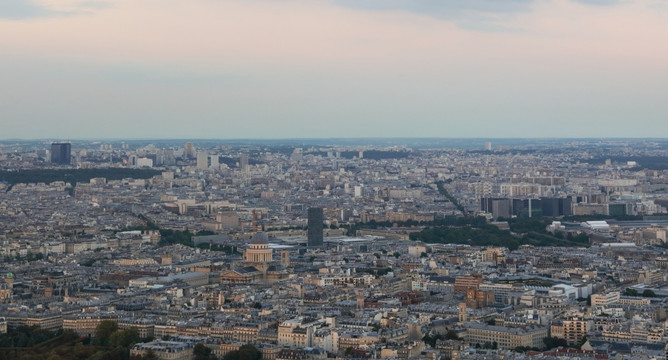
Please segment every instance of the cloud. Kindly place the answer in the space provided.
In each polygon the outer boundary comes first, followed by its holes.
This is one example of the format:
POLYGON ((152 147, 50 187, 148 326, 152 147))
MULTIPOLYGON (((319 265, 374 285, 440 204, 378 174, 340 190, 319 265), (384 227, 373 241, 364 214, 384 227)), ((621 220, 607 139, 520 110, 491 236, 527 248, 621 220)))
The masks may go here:
POLYGON ((379 11, 402 11, 454 22, 460 28, 469 30, 489 32, 503 31, 504 32, 521 30, 511 23, 517 13, 530 11, 535 0, 468 0, 464 1, 456 0, 334 0, 335 4, 343 7, 362 10, 379 11))
POLYGON ((27 0, 2 0, 0 3, 0 19, 5 19, 18 20, 43 17, 55 16, 59 15, 59 12, 53 11, 47 8, 37 4, 33 1, 27 0))
POLYGON ((464 1, 456 0, 335 0, 335 3, 344 7, 368 10, 397 10, 406 11, 448 19, 455 18, 466 12, 491 13, 510 13, 520 11, 525 11, 529 9, 534 0, 468 0, 464 1))
POLYGON ((625 1, 619 0, 571 0, 580 3, 591 5, 616 5, 621 4, 625 1))
POLYGON ((83 1, 78 3, 74 4, 77 8, 84 9, 91 9, 98 10, 107 9, 112 7, 111 3, 102 1, 83 1))
POLYGON ((334 0, 335 4, 348 8, 364 10, 389 11, 403 11, 436 18, 455 22, 460 28, 469 30, 491 32, 501 31, 505 32, 521 30, 511 24, 516 13, 529 11, 535 0, 468 0, 464 1, 456 0, 334 0))
POLYGON ((0 0, 0 19, 17 20, 24 20, 28 19, 89 14, 91 13, 91 10, 100 10, 110 8, 112 4, 102 1, 83 1, 72 4, 66 8, 56 9, 42 5, 34 0, 0 0))
MULTIPOLYGON (((518 13, 529 12, 542 1, 535 0, 415 0, 332 0, 334 4, 347 8, 374 11, 397 11, 413 13, 454 22, 459 28, 482 31, 515 31, 522 30, 513 25, 513 21, 518 13)), ((573 2, 590 5, 617 5, 627 3, 633 0, 569 0, 573 2)))

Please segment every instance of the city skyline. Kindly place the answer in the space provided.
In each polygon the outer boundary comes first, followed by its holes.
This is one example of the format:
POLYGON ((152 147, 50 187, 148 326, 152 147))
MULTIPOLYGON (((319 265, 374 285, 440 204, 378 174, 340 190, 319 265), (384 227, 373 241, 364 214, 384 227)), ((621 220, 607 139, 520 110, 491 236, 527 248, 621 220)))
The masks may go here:
POLYGON ((354 359, 568 359, 575 354, 598 359, 664 359, 668 351, 667 311, 668 293, 668 140, 453 140, 403 141, 350 139, 337 141, 154 141, 0 142, 0 241, 0 353, 17 358, 112 358, 180 360, 207 359, 235 360, 238 353, 254 352, 253 359, 295 360, 354 359))
POLYGON ((668 51, 658 45, 668 40, 668 9, 665 1, 651 0, 625 1, 449 1, 268 1, 192 1, 167 5, 157 1, 44 1, 10 0, 0 3, 0 72, 5 84, 0 92, 0 121, 5 139, 148 138, 217 138, 444 137, 650 137, 668 130, 668 105, 663 100, 668 71, 668 51))

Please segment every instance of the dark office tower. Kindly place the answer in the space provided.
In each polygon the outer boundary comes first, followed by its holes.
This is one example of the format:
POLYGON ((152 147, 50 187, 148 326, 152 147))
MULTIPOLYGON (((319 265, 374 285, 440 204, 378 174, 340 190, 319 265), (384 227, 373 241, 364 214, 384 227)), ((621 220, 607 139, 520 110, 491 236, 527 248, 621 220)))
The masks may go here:
POLYGON ((512 211, 512 203, 511 199, 499 198, 481 198, 481 210, 486 212, 491 213, 494 219, 498 219, 499 217, 506 218, 510 218, 512 211))
POLYGON ((541 198, 541 203, 542 215, 547 217, 568 216, 572 215, 572 202, 571 198, 541 198))
POLYGON ((323 244, 323 223, 324 219, 323 212, 323 208, 308 208, 308 247, 321 247, 323 244))
POLYGON ((571 216, 572 214, 572 198, 570 197, 566 197, 568 198, 564 198, 560 199, 559 205, 559 209, 560 213, 561 214, 565 216, 571 216))
POLYGON ((52 143, 51 148, 51 162, 55 164, 64 164, 69 165, 71 162, 71 143, 52 143))
POLYGON ((555 217, 560 216, 559 211, 559 198, 541 198, 541 205, 542 215, 548 217, 555 217))

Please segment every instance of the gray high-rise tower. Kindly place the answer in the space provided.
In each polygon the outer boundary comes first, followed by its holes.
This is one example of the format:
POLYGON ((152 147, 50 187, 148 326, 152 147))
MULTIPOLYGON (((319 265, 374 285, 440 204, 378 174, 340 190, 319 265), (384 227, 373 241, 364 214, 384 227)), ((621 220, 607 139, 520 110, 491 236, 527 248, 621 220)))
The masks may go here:
POLYGON ((62 164, 69 165, 71 162, 71 143, 51 143, 51 162, 55 164, 62 164))
POLYGON ((321 247, 323 244, 323 220, 324 222, 323 208, 308 208, 308 241, 307 243, 308 247, 321 247))

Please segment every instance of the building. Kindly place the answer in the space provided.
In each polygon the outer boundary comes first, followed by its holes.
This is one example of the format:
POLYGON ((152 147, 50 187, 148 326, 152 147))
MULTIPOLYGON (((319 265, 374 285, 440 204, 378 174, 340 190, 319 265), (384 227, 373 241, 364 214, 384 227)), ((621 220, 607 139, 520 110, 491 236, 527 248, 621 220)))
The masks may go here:
POLYGON ((564 337, 569 345, 575 345, 580 343, 586 336, 591 327, 591 323, 580 318, 572 318, 569 320, 563 320, 563 327, 564 337))
POLYGON ((478 323, 469 323, 465 325, 466 329, 465 340, 472 344, 478 344, 483 347, 485 344, 492 345, 496 344, 499 349, 513 349, 517 347, 530 347, 540 348, 544 346, 543 339, 548 336, 548 327, 544 326, 529 326, 518 328, 514 328, 498 326, 494 326, 478 323))
POLYGON ((323 220, 324 222, 323 208, 308 208, 308 247, 321 247, 323 244, 323 220))
POLYGON ((287 278, 289 272, 280 264, 285 262, 285 257, 287 257, 289 264, 289 253, 281 253, 281 262, 273 261, 273 251, 269 246, 267 233, 255 233, 249 244, 249 248, 244 251, 244 259, 243 266, 238 266, 221 272, 221 283, 241 283, 264 282, 273 282, 287 278))
POLYGON ((472 289, 477 291, 479 286, 482 282, 482 276, 477 274, 473 274, 475 275, 459 276, 455 277, 454 292, 457 293, 462 293, 466 294, 467 290, 472 289))
POLYGON ((489 213, 491 213, 494 219, 503 218, 510 218, 512 211, 512 200, 505 198, 481 198, 480 202, 481 204, 480 210, 489 213))
POLYGON ((568 216, 572 215, 572 202, 571 198, 541 198, 541 205, 542 215, 549 217, 568 216))
POLYGON ((250 172, 249 162, 248 155, 244 154, 242 154, 239 159, 239 166, 241 170, 243 173, 247 173, 250 172))
POLYGON ((190 159, 195 158, 196 155, 194 146, 193 146, 192 142, 186 142, 185 144, 184 153, 184 157, 190 159))
POLYGON ((219 169, 220 165, 219 160, 220 159, 218 155, 210 155, 209 158, 209 167, 215 169, 219 169))
POLYGON ((142 158, 137 158, 135 163, 136 167, 153 167, 154 163, 152 159, 150 158, 144 157, 140 157, 142 158))
POLYGON ((71 164, 71 143, 51 143, 51 162, 55 164, 60 164, 67 165, 71 164))
POLYGON ((199 151, 197 154, 197 166, 196 164, 197 169, 207 169, 209 166, 208 159, 209 157, 207 152, 203 151, 199 151))
POLYGON ((620 302, 620 292, 611 292, 606 294, 591 294, 591 306, 595 307, 608 306, 620 302))
POLYGON ((134 345, 130 352, 130 356, 144 356, 150 351, 154 353, 160 360, 190 360, 194 357, 193 353, 194 343, 156 340, 148 343, 139 343, 134 345))
POLYGON ((565 339, 569 345, 576 345, 581 343, 591 329, 592 325, 591 321, 584 320, 581 313, 568 316, 565 320, 551 324, 551 330, 552 336, 565 339))
POLYGON ((106 320, 111 320, 115 321, 118 317, 116 314, 110 313, 82 313, 69 316, 62 319, 62 326, 63 330, 70 330, 75 332, 80 336, 95 336, 96 329, 100 323, 106 320))
POLYGON ((273 250, 269 246, 268 241, 268 237, 266 233, 258 233, 253 236, 250 242, 249 247, 244 253, 244 260, 252 266, 262 265, 269 263, 273 261, 273 250))
POLYGON ((493 305, 495 303, 495 299, 494 292, 490 291, 486 291, 476 290, 472 288, 466 289, 466 306, 474 308, 481 308, 493 305))
POLYGON ((297 319, 287 320, 281 323, 278 328, 278 345, 283 346, 299 347, 301 348, 313 346, 313 341, 315 324, 297 317, 297 319))
POLYGON ((4 315, 8 330, 15 330, 22 326, 31 327, 36 326, 43 330, 54 331, 62 329, 63 323, 62 315, 58 312, 6 312, 4 315))

